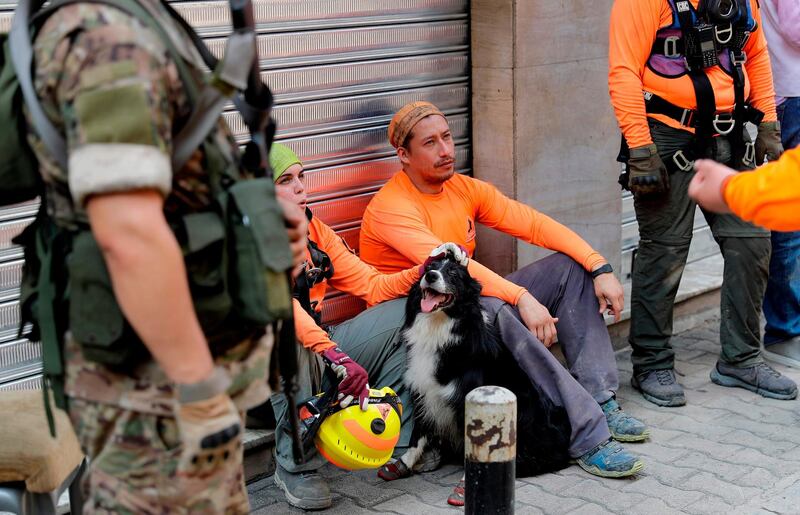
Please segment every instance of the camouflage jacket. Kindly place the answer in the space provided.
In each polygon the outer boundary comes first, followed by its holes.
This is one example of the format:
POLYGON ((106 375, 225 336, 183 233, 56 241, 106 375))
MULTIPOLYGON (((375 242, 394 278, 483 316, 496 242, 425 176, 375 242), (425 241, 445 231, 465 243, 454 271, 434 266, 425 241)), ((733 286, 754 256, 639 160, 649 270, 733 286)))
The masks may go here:
MULTIPOLYGON (((88 220, 82 203, 90 195, 152 188, 164 194, 166 217, 206 210, 212 201, 209 178, 204 169, 204 156, 198 151, 180 171, 171 170, 172 139, 192 111, 176 67, 160 37, 140 21, 111 6, 87 3, 63 6, 48 18, 34 42, 34 84, 46 114, 67 139, 68 171, 60 169, 33 132, 28 137, 39 160, 45 185, 48 213, 59 226, 67 228, 86 227, 88 220)), ((79 345, 67 334, 65 351, 67 366, 66 390, 69 396, 116 405, 136 411, 165 415, 172 414, 172 386, 156 363, 148 362, 131 373, 121 374, 99 364, 83 360, 79 345)), ((216 359, 230 369, 234 380, 231 393, 242 409, 263 401, 267 394, 266 377, 271 337, 246 339, 216 359)), ((201 80, 202 60, 190 40, 156 0, 140 0, 143 5, 158 17, 181 55, 201 80)), ((230 160, 238 159, 238 148, 222 117, 215 134, 218 145, 230 160)))

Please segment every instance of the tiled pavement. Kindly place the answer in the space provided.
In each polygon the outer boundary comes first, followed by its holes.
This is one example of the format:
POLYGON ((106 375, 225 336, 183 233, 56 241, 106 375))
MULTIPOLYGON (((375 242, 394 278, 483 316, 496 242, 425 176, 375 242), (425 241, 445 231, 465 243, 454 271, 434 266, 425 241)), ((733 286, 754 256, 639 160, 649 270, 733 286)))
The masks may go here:
MULTIPOLYGON (((722 388, 711 383, 707 375, 716 360, 718 349, 717 319, 700 327, 677 335, 673 340, 677 353, 676 371, 686 390, 687 405, 679 408, 659 408, 643 400, 629 385, 631 367, 627 350, 617 354, 621 386, 618 396, 624 408, 651 425, 652 439, 644 444, 628 444, 630 449, 641 454, 646 464, 645 471, 633 479, 617 480, 595 478, 574 465, 560 472, 516 481, 516 514, 559 513, 592 514, 610 513, 651 514, 689 513, 695 514, 726 513, 766 514, 771 513, 800 513, 800 401, 781 401, 766 399, 741 389, 722 388)), ((446 505, 446 498, 462 473, 459 467, 448 464, 437 471, 389 483, 381 481, 373 471, 346 473, 327 465, 322 473, 329 478, 334 497, 333 507, 326 514, 390 513, 434 515, 461 511, 446 505)), ((254 514, 303 513, 287 504, 269 476, 249 486, 254 514)), ((779 369, 800 383, 800 370, 776 365, 779 369)))

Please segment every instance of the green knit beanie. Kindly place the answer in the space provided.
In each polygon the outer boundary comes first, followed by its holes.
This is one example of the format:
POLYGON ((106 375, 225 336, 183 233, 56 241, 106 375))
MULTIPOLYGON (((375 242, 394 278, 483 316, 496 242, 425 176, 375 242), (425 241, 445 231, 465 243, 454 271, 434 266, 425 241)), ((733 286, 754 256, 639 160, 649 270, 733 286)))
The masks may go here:
POLYGON ((275 181, 290 167, 295 164, 299 164, 302 165, 302 163, 295 153, 288 146, 278 143, 273 143, 269 153, 269 160, 273 173, 273 180, 275 181))

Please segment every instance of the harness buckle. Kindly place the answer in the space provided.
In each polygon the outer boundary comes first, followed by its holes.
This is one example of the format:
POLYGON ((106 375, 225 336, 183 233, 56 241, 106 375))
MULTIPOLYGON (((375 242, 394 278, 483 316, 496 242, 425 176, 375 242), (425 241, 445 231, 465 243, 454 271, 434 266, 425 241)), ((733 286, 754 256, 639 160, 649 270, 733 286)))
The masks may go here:
POLYGON ((687 127, 692 127, 693 120, 694 116, 694 111, 688 108, 682 110, 681 116, 679 120, 680 124, 687 127))
POLYGON ((730 51, 731 63, 735 66, 745 65, 747 58, 745 52, 740 50, 738 51, 730 51))
POLYGON ((732 23, 729 23, 726 29, 721 29, 719 24, 714 26, 714 31, 717 42, 721 45, 727 45, 732 39, 734 34, 733 25, 732 23))
POLYGON ((692 167, 692 162, 685 155, 682 150, 679 150, 673 154, 672 159, 678 169, 685 172, 690 170, 692 167))
POLYGON ((746 163, 755 165, 755 156, 756 158, 755 150, 755 146, 753 142, 746 142, 745 145, 745 151, 742 160, 746 163))
POLYGON ((712 125, 715 131, 721 135, 727 135, 733 130, 736 125, 736 122, 734 118, 732 113, 717 113, 712 121, 712 125))
POLYGON ((677 36, 669 36, 664 39, 664 56, 670 58, 675 58, 680 57, 681 54, 678 51, 678 41, 681 39, 677 36))

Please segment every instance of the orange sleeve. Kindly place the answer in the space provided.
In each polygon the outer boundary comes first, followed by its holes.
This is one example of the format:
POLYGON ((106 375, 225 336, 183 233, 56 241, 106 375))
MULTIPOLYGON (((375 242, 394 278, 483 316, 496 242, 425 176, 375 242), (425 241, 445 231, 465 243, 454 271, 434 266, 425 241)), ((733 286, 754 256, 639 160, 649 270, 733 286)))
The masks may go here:
MULTIPOLYGON (((412 262, 419 264, 423 263, 433 249, 443 243, 426 225, 422 216, 415 206, 405 202, 390 209, 383 209, 375 213, 371 221, 371 229, 374 234, 379 234, 386 245, 395 249, 412 262)), ((508 281, 471 258, 468 267, 470 274, 483 285, 482 295, 497 297, 515 306, 526 290, 522 287, 508 281)))
POLYGON ((315 321, 301 306, 297 299, 293 299, 293 312, 295 327, 296 337, 303 347, 307 348, 316 353, 321 353, 326 350, 335 346, 328 336, 327 332, 317 325, 315 321))
POLYGON ((800 231, 800 147, 784 152, 779 160, 765 165, 753 171, 740 173, 730 178, 723 186, 723 196, 730 209, 738 216, 743 219, 772 230, 781 231, 800 231))
POLYGON ((409 288, 419 279, 419 270, 416 266, 394 274, 384 274, 364 262, 349 249, 338 235, 328 226, 320 223, 318 229, 320 240, 318 244, 330 257, 334 272, 328 283, 337 290, 354 295, 364 300, 370 305, 408 295, 409 288))
POLYGON ((588 271, 607 261, 575 232, 529 206, 507 197, 493 186, 480 180, 475 179, 470 182, 474 185, 475 202, 478 208, 478 219, 481 223, 536 245, 568 255, 588 271))
POLYGON ((642 83, 642 76, 660 25, 660 8, 667 0, 615 0, 611 11, 609 35, 609 94, 621 130, 630 148, 641 147, 652 143, 646 115, 642 83))
POLYGON ((769 55, 759 8, 756 0, 751 0, 751 11, 758 26, 757 30, 752 33, 744 48, 747 59, 744 66, 750 83, 750 95, 748 99, 753 106, 765 113, 764 121, 777 121, 773 80, 769 55))

